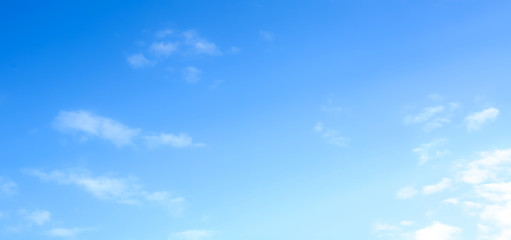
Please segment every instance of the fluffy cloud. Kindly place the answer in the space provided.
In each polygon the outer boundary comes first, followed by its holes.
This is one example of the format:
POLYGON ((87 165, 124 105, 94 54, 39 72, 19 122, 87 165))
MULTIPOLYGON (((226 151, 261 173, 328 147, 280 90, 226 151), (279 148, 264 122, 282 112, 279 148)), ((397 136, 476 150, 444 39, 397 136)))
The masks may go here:
POLYGON ((416 231, 415 234, 415 240, 452 240, 457 238, 455 238, 461 231, 461 229, 457 227, 450 226, 439 222, 435 222, 431 225, 416 231))
POLYGON ((496 150, 492 152, 484 152, 480 153, 481 158, 472 162, 468 163, 464 170, 458 174, 461 180, 461 181, 472 184, 477 184, 482 183, 489 180, 496 179, 498 174, 501 172, 506 172, 503 166, 511 164, 511 149, 507 149, 505 150, 496 150))
POLYGON ((440 192, 452 186, 452 180, 448 178, 443 178, 439 183, 432 185, 425 186, 423 189, 423 194, 428 195, 440 192))
POLYGON ((184 199, 180 197, 175 196, 169 192, 165 191, 158 191, 154 192, 148 191, 134 179, 128 178, 120 178, 109 176, 94 176, 84 170, 74 170, 45 172, 37 170, 27 170, 28 174, 36 177, 44 181, 53 182, 65 185, 73 185, 79 187, 99 199, 113 201, 125 204, 133 204, 156 203, 163 206, 176 209, 179 208, 184 199))
POLYGON ((54 120, 54 127, 62 132, 71 133, 78 133, 84 139, 95 137, 103 139, 111 142, 117 146, 121 147, 129 145, 133 145, 135 140, 140 139, 146 142, 148 146, 168 146, 180 148, 195 146, 202 146, 203 144, 193 142, 191 137, 185 134, 174 135, 167 133, 162 133, 155 135, 143 135, 141 129, 130 128, 121 123, 111 119, 93 114, 86 111, 61 111, 54 120))
POLYGON ((208 238, 212 236, 213 236, 214 232, 213 231, 203 230, 188 230, 186 231, 174 233, 171 234, 169 240, 199 240, 208 238))
POLYGON ((468 131, 475 131, 480 129, 484 124, 488 122, 495 121, 499 114, 499 110, 495 108, 492 107, 479 112, 477 112, 467 116, 465 119, 466 126, 468 131))
POLYGON ((396 194, 396 197, 400 199, 409 199, 414 197, 418 192, 415 188, 411 187, 404 187, 400 189, 399 189, 396 194))
POLYGON ((127 61, 132 67, 137 68, 141 68, 154 65, 154 62, 147 59, 142 53, 137 53, 139 54, 134 54, 127 57, 127 61))

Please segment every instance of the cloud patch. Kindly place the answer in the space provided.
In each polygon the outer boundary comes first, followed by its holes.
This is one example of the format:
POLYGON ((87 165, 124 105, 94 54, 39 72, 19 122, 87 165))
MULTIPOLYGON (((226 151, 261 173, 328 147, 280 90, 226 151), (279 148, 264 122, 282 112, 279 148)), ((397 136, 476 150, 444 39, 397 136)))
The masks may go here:
POLYGON ((465 118, 465 122, 467 130, 470 131, 476 131, 481 129, 481 127, 487 123, 492 122, 496 120, 500 112, 498 109, 492 107, 469 115, 465 118))

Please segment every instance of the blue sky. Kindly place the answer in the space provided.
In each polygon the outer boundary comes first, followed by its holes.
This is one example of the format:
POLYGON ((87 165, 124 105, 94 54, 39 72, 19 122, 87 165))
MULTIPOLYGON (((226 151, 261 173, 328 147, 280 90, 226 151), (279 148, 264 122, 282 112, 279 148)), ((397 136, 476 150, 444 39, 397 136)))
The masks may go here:
POLYGON ((207 1, 6 1, 0 8, 0 147, 0 239, 194 240, 308 239, 499 240, 511 239, 511 129, 508 124, 511 118, 511 69, 511 27, 510 2, 494 0, 365 1, 207 1))

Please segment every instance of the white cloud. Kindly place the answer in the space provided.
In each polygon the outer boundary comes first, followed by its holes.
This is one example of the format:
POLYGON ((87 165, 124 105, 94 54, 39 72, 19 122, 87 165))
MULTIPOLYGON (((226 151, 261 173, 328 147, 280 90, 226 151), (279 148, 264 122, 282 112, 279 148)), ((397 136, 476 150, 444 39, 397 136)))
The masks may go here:
POLYGON ((503 166, 511 163, 511 149, 506 149, 504 150, 496 150, 492 152, 484 152, 480 153, 481 158, 477 160, 470 162, 465 169, 459 175, 461 181, 472 184, 477 184, 482 183, 489 180, 496 179, 498 174, 503 171, 503 166))
POLYGON ((499 110, 495 108, 492 108, 494 107, 483 110, 484 111, 474 113, 466 117, 465 120, 466 126, 468 131, 474 131, 479 130, 482 126, 483 125, 488 122, 495 121, 499 114, 499 110))
POLYGON ((199 143, 193 143, 192 138, 186 134, 182 133, 178 135, 168 134, 162 133, 158 135, 148 136, 145 137, 147 145, 150 147, 156 147, 168 145, 174 147, 178 148, 182 148, 196 146, 203 146, 203 144, 199 143))
POLYGON ((53 237, 67 238, 71 238, 76 236, 81 233, 85 231, 92 230, 88 228, 53 228, 46 232, 47 235, 53 237))
POLYGON ((440 192, 452 186, 452 180, 448 178, 443 178, 439 183, 432 185, 425 186, 423 189, 423 194, 428 195, 440 192))
POLYGON ((39 210, 31 212, 25 214, 25 218, 38 225, 43 225, 49 221, 50 221, 51 217, 51 213, 49 211, 43 210, 39 210))
POLYGON ((132 67, 136 68, 140 68, 154 65, 154 62, 151 61, 146 58, 142 53, 137 53, 139 54, 134 54, 127 57, 127 61, 132 67))
POLYGON ((396 194, 396 197, 400 199, 409 199, 414 197, 418 192, 415 188, 411 187, 404 187, 400 189, 399 189, 396 194))
POLYGON ((11 196, 16 194, 18 190, 18 187, 16 183, 10 180, 0 177, 0 195, 11 196))
POLYGON ((444 200, 441 202, 454 205, 458 205, 459 204, 459 200, 456 198, 449 198, 444 200))
POLYGON ((259 34, 263 40, 269 41, 273 41, 275 37, 274 34, 274 33, 267 31, 262 30, 258 32, 260 33, 259 34))
POLYGON ((205 39, 201 38, 197 32, 192 30, 188 30, 183 33, 184 39, 185 39, 184 43, 192 48, 192 51, 197 54, 201 54, 216 55, 221 54, 220 50, 217 48, 216 44, 205 39))
POLYGON ((85 139, 93 137, 97 137, 111 142, 120 147, 130 145, 134 145, 135 140, 139 139, 145 141, 146 145, 150 147, 163 146, 169 146, 179 148, 194 146, 202 146, 205 144, 199 143, 193 143, 192 138, 184 133, 178 135, 174 135, 169 133, 165 133, 142 135, 140 129, 131 128, 121 123, 111 119, 93 114, 86 111, 61 111, 57 116, 53 123, 55 128, 63 132, 78 133, 81 138, 85 139))
POLYGON ((64 131, 62 132, 71 131, 78 132, 86 134, 86 137, 98 137, 112 142, 118 147, 132 144, 133 139, 138 136, 140 130, 130 128, 118 122, 111 119, 95 115, 85 111, 61 111, 54 120, 54 126, 59 130, 64 131))
POLYGON ((163 57, 167 57, 174 53, 178 48, 177 49, 177 44, 169 42, 154 42, 151 46, 151 50, 155 55, 163 57))
POLYGON ((169 240, 198 240, 205 239, 209 238, 214 235, 214 231, 204 230, 188 230, 186 231, 174 233, 171 234, 169 240))
POLYGON ((475 186, 475 190, 477 195, 492 201, 511 201, 511 182, 496 182, 498 183, 493 183, 483 184, 475 186))
POLYGON ((183 76, 186 82, 187 81, 189 83, 194 83, 200 81, 200 76, 202 72, 198 69, 194 67, 190 66, 183 69, 183 76))
POLYGON ((404 120, 405 124, 421 124, 424 131, 431 131, 443 127, 447 123, 451 122, 451 116, 453 111, 460 106, 456 103, 452 103, 452 102, 446 105, 440 105, 423 108, 419 113, 415 114, 407 115, 404 120))
POLYGON ((326 139, 327 143, 330 144, 342 147, 346 146, 348 142, 348 139, 342 136, 341 136, 339 131, 334 129, 325 128, 321 122, 319 122, 313 127, 314 131, 321 134, 324 139, 326 139))
POLYGON ((181 197, 177 197, 169 192, 161 191, 152 192, 148 191, 134 179, 130 178, 120 178, 108 176, 93 176, 84 170, 74 170, 45 172, 37 170, 28 170, 27 173, 44 181, 54 182, 65 185, 73 185, 78 186, 98 199, 114 201, 120 203, 133 205, 133 204, 156 203, 171 208, 181 207, 179 205, 185 200, 181 197))
POLYGON ((443 157, 450 154, 449 150, 448 150, 444 148, 440 149, 440 147, 447 141, 444 139, 440 139, 438 140, 434 140, 428 143, 420 145, 420 146, 413 149, 412 152, 413 152, 419 155, 419 165, 423 165, 424 164, 433 158, 436 158, 443 157))
POLYGON ((431 225, 416 231, 415 234, 415 240, 452 240, 457 238, 455 238, 461 231, 461 229, 457 227, 450 226, 439 222, 435 222, 431 225))

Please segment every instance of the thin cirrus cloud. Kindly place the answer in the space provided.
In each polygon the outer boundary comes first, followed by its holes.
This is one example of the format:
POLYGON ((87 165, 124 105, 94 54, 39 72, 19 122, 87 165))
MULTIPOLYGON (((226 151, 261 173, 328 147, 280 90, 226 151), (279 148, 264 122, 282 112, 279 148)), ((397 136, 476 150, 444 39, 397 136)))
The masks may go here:
POLYGON ((451 122, 452 113, 460 106, 456 103, 450 102, 452 103, 433 106, 428 107, 421 109, 421 111, 415 114, 411 114, 406 116, 403 122, 408 125, 415 124, 422 125, 422 129, 427 132, 440 128, 451 122))
POLYGON ((11 196, 15 195, 18 191, 18 185, 14 182, 8 179, 0 177, 0 196, 11 196))
POLYGON ((479 112, 478 112, 468 115, 465 119, 466 127, 468 131, 475 131, 480 130, 483 125, 489 122, 495 121, 497 118, 500 112, 498 109, 492 107, 479 112))
POLYGON ((418 155, 419 161, 419 165, 423 165, 427 163, 429 161, 435 158, 438 158, 446 156, 450 154, 449 150, 443 147, 447 141, 446 139, 437 139, 430 142, 421 145, 417 147, 412 149, 412 152, 418 155))
POLYGON ((46 235, 51 237, 68 238, 73 238, 77 236, 77 235, 86 231, 94 230, 91 228, 53 228, 47 231, 46 230, 46 235))
POLYGON ((77 170, 56 170, 48 172, 30 169, 26 170, 26 174, 36 177, 45 182, 53 182, 62 185, 69 185, 79 187, 96 198, 101 200, 112 201, 123 204, 132 205, 142 205, 150 203, 159 205, 176 211, 180 211, 184 198, 177 196, 167 191, 149 191, 145 189, 143 185, 139 184, 137 180, 132 178, 122 178, 110 176, 95 176, 89 173, 89 171, 81 169, 77 170))
POLYGON ((149 66, 152 66, 156 63, 153 61, 151 61, 146 58, 145 55, 141 53, 136 53, 138 54, 133 54, 128 56, 126 60, 133 68, 141 68, 149 66))
POLYGON ((26 219, 30 221, 30 222, 40 226, 45 224, 51 220, 51 214, 49 211, 43 210, 35 210, 37 211, 27 212, 24 214, 26 219))
POLYGON ((315 132, 320 134, 326 141, 328 144, 337 145, 335 146, 345 147, 348 143, 348 139, 345 137, 341 136, 338 130, 328 128, 324 127, 323 123, 319 122, 313 128, 315 132))
POLYGON ((169 146, 179 148, 198 146, 203 146, 204 144, 193 142, 191 137, 183 133, 178 135, 168 134, 170 133, 150 134, 142 134, 142 130, 137 128, 131 128, 117 121, 101 116, 96 115, 87 111, 77 110, 79 111, 61 111, 56 117, 53 122, 54 127, 61 132, 66 133, 77 134, 82 140, 86 140, 90 138, 99 138, 111 142, 118 147, 134 145, 137 140, 145 141, 147 146, 169 146))
POLYGON ((170 234, 169 240, 198 240, 207 239, 213 236, 214 232, 213 231, 205 230, 186 230, 188 231, 178 232, 170 234))
POLYGON ((411 187, 407 186, 409 187, 404 187, 398 190, 396 194, 396 197, 399 199, 408 199, 412 198, 416 196, 418 192, 414 187, 411 187))
POLYGON ((190 66, 183 69, 183 77, 187 83, 195 83, 201 80, 201 70, 198 69, 190 66))

